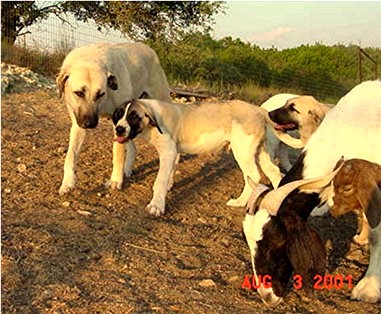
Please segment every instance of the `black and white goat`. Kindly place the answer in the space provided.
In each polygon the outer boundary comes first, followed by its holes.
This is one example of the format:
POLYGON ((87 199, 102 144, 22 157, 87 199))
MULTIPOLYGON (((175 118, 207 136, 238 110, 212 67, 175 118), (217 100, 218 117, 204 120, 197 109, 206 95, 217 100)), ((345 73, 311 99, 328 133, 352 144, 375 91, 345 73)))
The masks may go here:
MULTIPOLYGON (((305 283, 304 288, 308 288, 313 278, 316 274, 324 272, 326 263, 325 249, 317 233, 305 223, 314 207, 324 201, 327 196, 322 189, 317 187, 305 180, 326 176, 332 172, 337 162, 343 155, 345 159, 358 158, 374 162, 381 163, 381 81, 368 81, 358 85, 342 98, 334 108, 328 112, 320 126, 308 141, 302 153, 295 164, 282 180, 278 189, 271 191, 259 186, 248 205, 248 210, 243 223, 243 228, 251 254, 254 276, 269 275, 273 281, 270 288, 261 287, 258 291, 265 304, 269 306, 276 306, 285 294, 287 285, 293 271, 301 275, 305 283)), ((354 298, 367 301, 367 295, 379 287, 373 285, 358 293, 354 298)), ((355 289, 362 290, 365 277, 355 289)))

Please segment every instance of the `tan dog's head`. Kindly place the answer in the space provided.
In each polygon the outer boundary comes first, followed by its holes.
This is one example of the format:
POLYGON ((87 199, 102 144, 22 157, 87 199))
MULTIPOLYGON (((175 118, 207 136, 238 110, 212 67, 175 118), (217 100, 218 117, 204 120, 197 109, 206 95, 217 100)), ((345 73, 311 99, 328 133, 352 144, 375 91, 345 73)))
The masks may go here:
POLYGON ((327 112, 329 108, 320 103, 312 96, 300 96, 293 98, 289 99, 283 107, 274 110, 269 113, 270 118, 277 124, 276 129, 286 131, 298 129, 309 128, 313 129, 312 133, 319 126, 324 117, 326 112, 327 112))
POLYGON ((117 79, 103 67, 98 64, 84 64, 82 65, 63 66, 56 79, 57 91, 59 96, 72 110, 75 116, 77 122, 80 127, 85 129, 90 128, 95 128, 98 123, 100 109, 108 98, 109 89, 114 90, 118 90, 117 79))
POLYGON ((146 128, 151 127, 156 127, 161 134, 163 133, 159 126, 154 113, 153 110, 142 101, 134 99, 134 100, 125 102, 119 107, 115 110, 112 118, 114 126, 114 130, 115 136, 114 141, 121 143, 134 139, 137 135, 143 132, 146 128))
POLYGON ((359 159, 352 159, 345 162, 343 166, 333 179, 334 196, 333 197, 333 205, 330 213, 334 216, 338 216, 349 212, 358 209, 364 212, 368 219, 370 226, 373 227, 379 224, 381 217, 381 166, 375 163, 359 159))

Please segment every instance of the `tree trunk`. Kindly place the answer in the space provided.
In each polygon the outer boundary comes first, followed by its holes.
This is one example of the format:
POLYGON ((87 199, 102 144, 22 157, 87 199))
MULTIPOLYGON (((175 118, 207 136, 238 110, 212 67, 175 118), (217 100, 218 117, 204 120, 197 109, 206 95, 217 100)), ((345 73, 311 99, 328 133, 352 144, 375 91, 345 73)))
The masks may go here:
POLYGON ((16 2, 12 1, 2 1, 1 4, 1 42, 4 44, 14 45, 18 34, 17 27, 17 22, 20 18, 17 13, 16 2))

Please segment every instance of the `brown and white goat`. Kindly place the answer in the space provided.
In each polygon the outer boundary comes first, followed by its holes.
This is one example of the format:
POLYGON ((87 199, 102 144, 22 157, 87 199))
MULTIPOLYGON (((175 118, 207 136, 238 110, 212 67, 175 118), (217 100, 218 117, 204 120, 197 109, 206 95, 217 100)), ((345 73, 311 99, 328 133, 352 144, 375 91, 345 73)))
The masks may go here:
POLYGON ((381 167, 379 164, 360 159, 352 159, 345 162, 333 179, 333 205, 330 212, 334 216, 338 216, 352 211, 358 209, 365 214, 363 227, 361 233, 356 237, 357 242, 363 242, 367 237, 369 240, 370 259, 368 268, 364 277, 356 286, 352 292, 352 298, 359 299, 369 302, 376 302, 381 299, 381 167))

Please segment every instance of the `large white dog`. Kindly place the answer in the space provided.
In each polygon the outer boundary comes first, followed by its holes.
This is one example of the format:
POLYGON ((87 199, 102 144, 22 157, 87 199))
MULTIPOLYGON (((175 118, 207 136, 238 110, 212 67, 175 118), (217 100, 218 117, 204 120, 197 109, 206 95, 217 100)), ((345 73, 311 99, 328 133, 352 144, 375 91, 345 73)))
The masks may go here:
MULTIPOLYGON (((169 85, 156 53, 149 47, 141 43, 112 44, 104 43, 98 43, 77 48, 70 52, 64 60, 56 80, 58 93, 61 99, 66 105, 72 121, 69 144, 64 166, 64 177, 58 193, 64 194, 75 186, 75 171, 79 153, 86 134, 86 129, 96 128, 100 116, 111 116, 116 108, 126 99, 139 98, 154 98, 164 100, 169 100, 169 85)), ((121 188, 123 181, 123 170, 114 166, 111 177, 107 185, 112 187, 121 188)), ((135 153, 134 143, 131 141, 125 146, 130 152, 124 168, 126 176, 130 175, 135 153)), ((113 149, 113 165, 119 162, 114 159, 124 155, 124 145, 115 142, 113 149)))
MULTIPOLYGON (((139 99, 125 103, 114 112, 113 121, 115 128, 115 141, 122 143, 131 141, 138 136, 153 145, 159 153, 160 163, 159 171, 153 187, 153 197, 147 208, 150 213, 158 216, 164 212, 166 192, 171 188, 177 155, 181 153, 188 154, 196 154, 213 152, 229 144, 236 160, 243 173, 245 185, 241 195, 236 199, 228 201, 227 206, 245 206, 252 192, 247 180, 249 175, 256 183, 261 179, 256 160, 274 187, 278 186, 281 176, 279 168, 273 164, 265 146, 266 127, 268 122, 265 111, 258 107, 242 101, 237 100, 219 103, 211 102, 206 102, 199 105, 193 104, 186 105, 147 99, 139 99)), ((119 167, 123 167, 123 160, 120 160, 119 167)))

